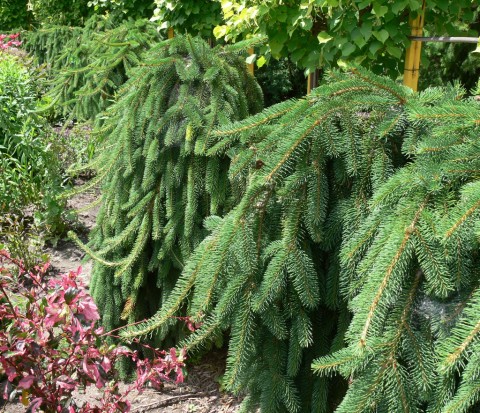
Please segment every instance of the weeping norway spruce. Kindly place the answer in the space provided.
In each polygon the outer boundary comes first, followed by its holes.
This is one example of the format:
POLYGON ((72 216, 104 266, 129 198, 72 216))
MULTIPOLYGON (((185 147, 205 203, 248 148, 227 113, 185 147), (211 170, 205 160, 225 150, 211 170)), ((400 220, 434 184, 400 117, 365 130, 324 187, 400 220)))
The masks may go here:
MULTIPOLYGON (((156 313, 170 295, 190 255, 207 234, 203 224, 204 218, 213 214, 223 215, 235 205, 245 184, 230 184, 227 175, 229 161, 227 156, 207 157, 205 151, 214 129, 220 124, 244 118, 262 109, 262 93, 254 78, 248 73, 243 56, 250 42, 225 48, 220 47, 212 48, 200 38, 178 36, 171 40, 158 43, 144 54, 141 62, 118 94, 116 102, 106 110, 102 127, 97 130, 103 144, 95 163, 98 175, 87 187, 102 183, 101 210, 87 250, 96 260, 93 270, 91 289, 101 313, 104 326, 108 329, 145 319, 156 313)), ((164 328, 156 337, 163 338, 168 328, 164 328)))
POLYGON ((388 79, 357 69, 347 73, 331 72, 327 82, 303 99, 283 102, 246 119, 230 124, 222 124, 202 142, 209 159, 230 156, 229 178, 232 186, 247 184, 236 205, 225 214, 215 213, 204 222, 210 232, 186 261, 179 279, 151 320, 122 330, 124 339, 147 335, 170 324, 173 316, 183 311, 203 323, 201 328, 181 342, 191 351, 200 348, 216 337, 229 332, 227 368, 223 381, 227 389, 248 394, 243 403, 243 411, 282 412, 412 412, 467 413, 479 408, 480 307, 479 280, 480 142, 478 138, 480 103, 465 96, 459 87, 429 89, 419 94, 388 79))

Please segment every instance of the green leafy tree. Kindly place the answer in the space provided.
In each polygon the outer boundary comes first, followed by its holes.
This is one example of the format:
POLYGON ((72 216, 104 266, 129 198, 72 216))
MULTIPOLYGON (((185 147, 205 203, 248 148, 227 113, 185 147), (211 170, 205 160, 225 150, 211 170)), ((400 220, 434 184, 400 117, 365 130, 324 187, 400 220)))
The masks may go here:
POLYGON ((100 310, 105 328, 112 329, 126 323, 136 322, 154 314, 170 294, 187 259, 206 234, 202 219, 212 214, 224 214, 233 206, 242 186, 232 187, 227 179, 228 159, 224 155, 214 158, 203 156, 203 149, 210 139, 213 128, 228 121, 241 119, 262 109, 262 94, 254 78, 248 74, 244 61, 238 54, 245 54, 244 48, 248 46, 239 44, 226 49, 220 47, 212 48, 200 38, 177 36, 172 40, 161 42, 149 49, 129 80, 122 88, 114 105, 106 111, 104 124, 98 132, 104 142, 96 160, 97 176, 87 187, 102 183, 102 206, 87 250, 96 260, 93 271, 91 289, 100 310))
POLYGON ((479 319, 478 278, 480 206, 478 140, 479 102, 462 98, 462 89, 429 89, 419 95, 385 78, 356 69, 350 73, 331 72, 327 83, 314 90, 307 98, 280 103, 255 116, 219 128, 207 142, 207 155, 215 158, 227 153, 231 158, 229 176, 232 183, 248 182, 240 200, 228 214, 209 217, 204 223, 210 232, 186 262, 180 278, 157 314, 148 321, 121 331, 126 340, 145 335, 170 324, 173 316, 184 311, 203 325, 182 343, 192 352, 229 330, 227 368, 223 383, 228 390, 248 393, 242 408, 246 413, 260 407, 262 412, 469 412, 478 407, 478 356, 479 319))
POLYGON ((0 3, 0 32, 4 32, 21 28, 28 29, 34 17, 28 7, 28 0, 3 0, 0 3))
POLYGON ((255 77, 262 88, 264 94, 265 106, 267 107, 285 100, 292 98, 299 98, 303 96, 305 92, 305 77, 303 71, 288 58, 283 58, 279 60, 272 59, 269 64, 255 70, 255 77))
MULTIPOLYGON (((403 58, 405 49, 409 44, 408 36, 410 32, 408 19, 421 11, 423 1, 415 0, 389 1, 385 0, 366 1, 360 0, 290 0, 286 1, 272 0, 221 0, 225 23, 215 28, 215 36, 231 40, 253 34, 265 36, 268 40, 268 48, 261 52, 274 57, 288 56, 302 67, 311 70, 320 67, 335 65, 340 61, 348 61, 367 66, 378 72, 397 74, 403 69, 403 58)), ((458 32, 459 22, 469 23, 473 20, 476 8, 476 2, 469 0, 454 1, 440 0, 427 1, 426 27, 437 35, 451 35, 458 32)))
POLYGON ((220 3, 215 0, 183 0, 179 1, 161 0, 155 0, 156 7, 153 20, 159 20, 161 29, 172 28, 178 33, 189 33, 195 35, 199 34, 206 38, 211 38, 213 28, 222 22, 221 10, 220 3))
POLYGON ((88 0, 88 6, 93 8, 96 13, 103 12, 112 13, 118 15, 123 15, 128 18, 148 18, 152 17, 154 6, 153 0, 88 0))
MULTIPOLYGON (((420 69, 420 88, 423 89, 429 86, 441 86, 458 80, 468 91, 474 89, 480 75, 479 60, 479 53, 475 50, 476 44, 460 43, 444 43, 431 42, 423 44, 424 55, 420 69)), ((461 24, 450 26, 448 34, 451 36, 461 36, 467 34, 473 37, 477 37, 480 28, 479 11, 478 7, 472 5, 474 11, 472 19, 461 24)), ((435 35, 435 29, 430 29, 425 35, 435 35)))
POLYGON ((88 0, 28 0, 28 6, 34 16, 36 25, 50 24, 67 25, 81 25, 91 14, 92 10, 88 6, 88 0))
POLYGON ((428 59, 424 67, 421 67, 420 80, 420 87, 435 86, 441 86, 458 80, 463 86, 469 90, 474 89, 480 76, 480 56, 476 53, 472 53, 475 49, 475 45, 469 44, 444 44, 439 43, 435 44, 429 44, 426 48, 425 53, 428 59))

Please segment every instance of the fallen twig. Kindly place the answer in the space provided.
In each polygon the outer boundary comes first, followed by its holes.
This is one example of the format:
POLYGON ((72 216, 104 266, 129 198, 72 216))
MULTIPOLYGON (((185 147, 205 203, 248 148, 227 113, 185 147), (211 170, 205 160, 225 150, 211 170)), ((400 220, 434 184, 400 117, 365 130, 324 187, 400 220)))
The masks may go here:
POLYGON ((203 397, 211 395, 216 393, 214 390, 209 392, 205 392, 189 393, 170 397, 170 398, 154 402, 149 404, 141 405, 132 409, 132 412, 140 412, 142 413, 155 408, 166 407, 175 403, 181 401, 193 398, 203 397))

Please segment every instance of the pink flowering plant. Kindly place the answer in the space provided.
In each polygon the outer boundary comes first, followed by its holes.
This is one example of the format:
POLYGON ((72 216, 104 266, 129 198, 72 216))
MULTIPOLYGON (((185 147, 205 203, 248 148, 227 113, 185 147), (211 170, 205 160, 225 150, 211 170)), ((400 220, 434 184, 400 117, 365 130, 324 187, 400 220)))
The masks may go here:
POLYGON ((17 33, 15 34, 9 34, 11 35, 4 34, 0 34, 0 50, 5 50, 15 48, 21 45, 23 43, 19 40, 20 34, 21 33, 17 33))
POLYGON ((19 260, 12 258, 6 251, 0 250, 0 376, 6 376, 3 398, 8 400, 19 396, 20 400, 31 412, 86 413, 101 413, 128 412, 131 406, 126 396, 134 390, 141 392, 147 384, 159 390, 165 381, 174 380, 178 383, 183 381, 185 351, 172 348, 167 352, 147 347, 155 356, 151 359, 142 359, 136 351, 132 351, 125 347, 107 344, 107 337, 114 337, 113 332, 107 333, 96 324, 99 317, 97 307, 79 279, 80 270, 46 280, 46 275, 49 265, 45 264, 27 271, 19 260), (114 363, 121 357, 129 357, 136 365, 136 380, 125 389, 120 390, 114 363), (94 405, 87 403, 77 406, 73 396, 74 391, 88 386, 95 386, 102 391, 102 399, 94 405))

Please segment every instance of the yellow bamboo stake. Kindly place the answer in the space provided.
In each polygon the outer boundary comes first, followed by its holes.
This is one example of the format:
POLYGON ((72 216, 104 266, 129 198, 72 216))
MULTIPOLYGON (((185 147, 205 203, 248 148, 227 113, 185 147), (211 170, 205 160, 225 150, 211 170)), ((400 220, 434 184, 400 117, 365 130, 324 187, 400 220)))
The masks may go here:
POLYGON ((307 78, 307 95, 311 93, 312 87, 312 83, 313 79, 312 77, 312 73, 309 73, 308 77, 307 78))
MULTIPOLYGON (((252 63, 247 65, 249 73, 253 76, 254 74, 254 63, 252 63)), ((254 53, 254 48, 249 48, 248 51, 249 55, 253 55, 254 53)))
MULTIPOLYGON (((410 47, 407 48, 406 53, 404 73, 403 83, 415 91, 418 91, 418 84, 421 52, 422 42, 418 41, 412 41, 410 47)), ((414 19, 410 19, 409 23, 411 28, 411 36, 422 36, 425 18, 425 0, 423 0, 422 9, 418 16, 414 19)))
POLYGON ((167 33, 168 39, 172 39, 174 36, 174 30, 171 26, 169 29, 168 27, 168 31, 167 33))

